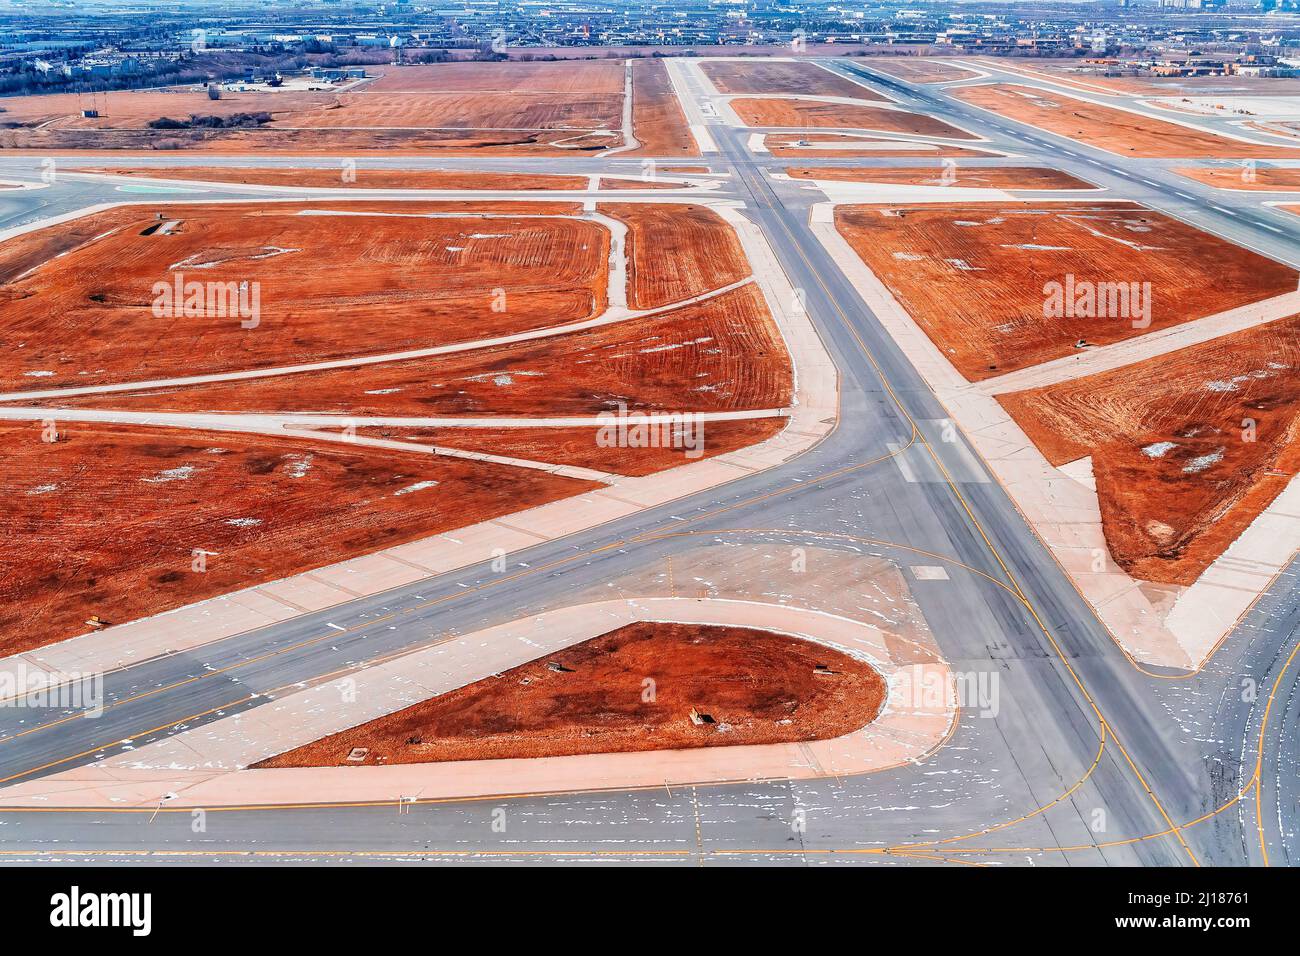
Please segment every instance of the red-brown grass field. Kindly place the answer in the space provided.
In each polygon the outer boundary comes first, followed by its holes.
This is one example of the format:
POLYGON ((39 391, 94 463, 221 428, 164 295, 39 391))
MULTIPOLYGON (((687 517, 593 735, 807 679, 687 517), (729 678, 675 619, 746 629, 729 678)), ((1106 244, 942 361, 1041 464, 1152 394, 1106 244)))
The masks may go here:
POLYGON ((937 83, 958 81, 975 77, 979 75, 973 71, 925 57, 872 57, 861 61, 862 66, 914 83, 937 83))
POLYGON ((1012 190, 1069 190, 1096 189, 1094 185, 1062 171, 1043 167, 959 167, 946 174, 954 178, 944 179, 946 170, 940 166, 925 167, 889 167, 885 168, 841 167, 787 168, 787 174, 798 179, 928 186, 945 185, 960 188, 994 188, 1012 190))
POLYGON ((986 157, 1002 155, 995 152, 942 144, 912 143, 905 141, 867 137, 818 130, 814 133, 791 133, 769 134, 764 137, 764 146, 775 156, 791 158, 860 158, 871 157, 934 158, 986 157), (858 148, 844 148, 849 143, 858 144, 858 148), (807 142, 808 146, 799 146, 800 141, 807 142))
POLYGON ((689 128, 668 76, 667 69, 661 58, 633 60, 633 133, 641 146, 623 155, 638 156, 676 157, 699 156, 699 150, 689 128))
POLYGON ((151 166, 147 167, 79 167, 66 169, 70 173, 85 173, 137 179, 154 179, 316 188, 475 190, 585 190, 588 180, 583 176, 507 173, 484 173, 461 170, 409 170, 354 168, 281 168, 214 166, 204 167, 190 166, 168 167, 151 166))
POLYGON ((875 101, 886 101, 885 97, 869 88, 811 62, 768 60, 748 61, 704 61, 699 65, 720 94, 745 94, 762 93, 833 96, 875 101))
POLYGON ((1113 557, 1122 568, 1141 580, 1190 585, 1286 487, 1300 465, 1300 318, 1291 317, 1115 370, 997 397, 1052 464, 1059 465, 1091 454, 1105 536, 1113 557))
POLYGON ((625 222, 629 228, 627 241, 630 261, 629 304, 637 308, 655 308, 696 296, 743 279, 750 274, 749 264, 732 228, 713 211, 705 207, 685 204, 607 203, 600 206, 600 210, 625 222))
POLYGON ((781 743, 835 738, 874 721, 887 692, 883 678, 869 665, 834 649, 798 638, 750 628, 638 622, 260 762, 262 768, 352 765, 346 760, 355 747, 369 750, 359 765, 428 763, 441 761, 539 757, 781 743), (654 679, 657 693, 649 703, 643 697, 643 679, 654 679), (690 718, 693 710, 710 718, 699 725, 690 718))
POLYGON ((127 206, 23 236, 2 246, 0 275, 9 259, 30 269, 32 260, 70 243, 41 235, 72 229, 82 241, 0 287, 0 304, 12 346, 0 358, 0 388, 9 391, 247 369, 448 344, 583 319, 604 309, 609 236, 605 227, 559 214, 576 207, 518 203, 466 213, 465 206, 382 202, 307 207, 300 204, 127 206), (184 281, 258 283, 261 315, 255 328, 245 328, 238 315, 155 315, 155 283, 173 284, 179 275, 184 281), (506 289, 508 308, 493 310, 497 289, 506 289), (164 235, 157 217, 177 225, 164 235))
POLYGON ((1118 154, 1148 158, 1253 158, 1300 158, 1300 146, 1270 145, 1246 142, 1131 112, 1093 103, 1064 94, 1010 84, 990 84, 956 89, 953 94, 969 103, 1061 136, 1118 154))
POLYGON ((441 356, 229 382, 67 399, 68 406, 191 411, 317 411, 344 415, 424 417, 476 415, 577 416, 613 410, 622 402, 632 411, 723 411, 787 407, 791 398, 792 373, 783 342, 755 285, 748 284, 706 301, 644 319, 626 321, 542 339, 441 356))
MULTIPOLYGON (((34 95, 4 99, 6 129, 0 131, 0 148, 115 150, 196 149, 230 153, 265 150, 289 153, 383 150, 399 154, 435 151, 489 155, 577 155, 621 145, 625 73, 622 61, 593 61, 576 63, 463 62, 383 68, 383 76, 334 90, 227 91, 212 101, 201 86, 95 94, 98 117, 86 118, 80 111, 92 101, 74 94, 34 95), (186 125, 193 117, 218 117, 230 123, 240 113, 246 119, 226 129, 202 123, 174 128, 151 128, 150 124, 167 118, 186 125)), ((671 128, 672 114, 651 88, 642 110, 650 127, 662 140, 683 134, 671 128)))
POLYGON ((41 422, 0 424, 4 444, 6 504, 0 524, 0 656, 16 653, 91 630, 85 623, 92 614, 109 624, 119 623, 589 490, 594 485, 541 472, 429 455, 257 435, 69 423, 58 425, 60 441, 44 443, 41 422), (204 552, 205 570, 193 571, 196 551, 204 552))
POLYGON ((1080 339, 1100 346, 1296 290, 1297 272, 1279 263, 1136 204, 1071 202, 926 206, 841 206, 836 209, 836 226, 853 248, 962 374, 976 381, 1071 354, 1080 339), (1064 283, 1068 274, 1083 282, 1151 282, 1151 324, 1137 329, 1129 318, 1044 317, 1045 284, 1064 283))
POLYGON ((1233 190, 1260 191, 1300 191, 1300 168, 1288 167, 1252 167, 1219 167, 1177 168, 1175 172, 1210 186, 1233 190))
POLYGON ((883 132, 964 140, 977 139, 974 135, 928 115, 906 111, 805 100, 767 98, 745 98, 731 100, 731 106, 746 125, 757 128, 800 129, 814 129, 833 128, 875 130, 883 132))
MULTIPOLYGON (((29 391, 247 371, 470 341, 597 316, 606 306, 610 233, 573 203, 332 200, 326 203, 189 203, 116 207, 0 243, 0 299, 11 347, 0 362, 0 382, 6 391, 29 391), (261 312, 255 327, 244 328, 238 315, 155 312, 153 283, 179 277, 219 283, 259 283, 261 312), (503 287, 505 309, 492 308, 503 287)), ((307 436, 194 431, 159 426, 59 424, 60 441, 44 443, 42 422, 1 426, 10 449, 4 487, 14 502, 0 525, 0 655, 86 632, 91 614, 111 625, 579 493, 593 486, 537 470, 307 436), (206 570, 190 570, 196 549, 208 556, 206 570)), ((56 423, 76 408, 238 412, 254 409, 400 417, 589 415, 618 409, 696 412, 786 408, 792 400, 794 371, 758 286, 748 283, 703 302, 544 338, 426 357, 183 386, 68 396, 46 402, 56 423)), ((607 210, 630 223, 629 284, 639 301, 674 302, 746 277, 750 268, 730 227, 704 207, 619 203, 607 210)), ((361 435, 642 476, 698 460, 685 449, 600 447, 593 428, 381 428, 358 423, 361 435)), ((705 423, 701 458, 739 449, 777 435, 787 420, 777 417, 705 423)))

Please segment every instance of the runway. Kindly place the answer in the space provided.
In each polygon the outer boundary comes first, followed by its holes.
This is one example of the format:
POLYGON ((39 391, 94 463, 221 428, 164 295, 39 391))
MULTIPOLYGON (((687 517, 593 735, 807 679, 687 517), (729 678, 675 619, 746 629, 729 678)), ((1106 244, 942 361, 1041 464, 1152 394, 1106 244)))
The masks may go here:
MULTIPOLYGON (((505 799, 420 803, 209 810, 198 829, 190 811, 0 811, 0 861, 95 863, 576 862, 580 863, 978 865, 1286 865, 1295 860, 1298 757, 1294 728, 1300 618, 1293 564, 1200 673, 1144 672, 1123 654, 986 469, 970 447, 940 440, 946 412, 808 227, 808 210, 820 194, 766 176, 789 163, 745 149, 749 132, 713 119, 708 129, 720 152, 705 157, 768 240, 840 371, 841 411, 834 433, 787 465, 512 555, 505 575, 479 565, 106 675, 108 711, 98 720, 0 707, 0 786, 74 767, 221 716, 264 706, 276 693, 411 648, 601 594, 632 593, 644 573, 714 546, 762 550, 797 546, 892 559, 902 566, 944 563, 950 579, 913 587, 913 594, 953 669, 997 678, 996 715, 965 707, 947 746, 915 765, 859 777, 575 794, 522 794, 505 799), (499 806, 507 822, 503 832, 490 825, 499 806)), ((834 60, 833 68, 884 89, 899 101, 976 132, 1028 162, 1052 165, 1293 265, 1300 263, 1296 217, 1260 205, 1261 195, 1220 193, 1169 172, 1172 162, 1124 159, 997 118, 944 95, 834 60)), ((0 230, 121 197, 102 183, 62 178, 47 189, 0 197, 0 230)), ((529 161, 538 170, 618 171, 633 160, 529 161)), ((32 173, 32 159, 0 157, 0 172, 32 173)), ((807 161, 831 165, 916 162, 882 159, 807 161)), ((754 582, 758 593, 779 593, 787 582, 754 582)), ((168 164, 211 161, 172 154, 168 164)), ((459 162, 439 158, 426 165, 454 169, 459 162)), ((463 160, 485 170, 512 164, 463 160)))

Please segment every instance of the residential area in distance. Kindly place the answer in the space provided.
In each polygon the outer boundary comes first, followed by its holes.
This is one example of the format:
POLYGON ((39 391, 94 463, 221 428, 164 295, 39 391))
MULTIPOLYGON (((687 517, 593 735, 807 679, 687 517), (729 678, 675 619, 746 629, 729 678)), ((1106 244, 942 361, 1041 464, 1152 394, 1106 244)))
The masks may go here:
MULTIPOLYGON (((961 873, 968 869, 1277 868, 1300 863, 1300 735, 1300 14, 1292 0, 844 5, 775 2, 573 3, 0 3, 0 863, 22 867, 394 865, 881 866, 961 873)), ((1249 929, 1250 904, 1228 892, 1178 911, 1175 928, 1249 929)), ((1154 896, 1117 877, 1096 908, 1104 921, 1171 917, 1154 896)))

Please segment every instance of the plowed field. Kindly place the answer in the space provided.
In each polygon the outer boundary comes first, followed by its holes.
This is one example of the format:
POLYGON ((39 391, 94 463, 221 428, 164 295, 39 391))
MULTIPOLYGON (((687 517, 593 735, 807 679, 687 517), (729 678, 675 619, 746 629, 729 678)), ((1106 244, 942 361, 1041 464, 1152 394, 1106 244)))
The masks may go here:
POLYGON ((786 172, 794 178, 813 180, 859 182, 926 186, 945 185, 961 188, 989 188, 1029 190, 1058 190, 1095 189, 1094 185, 1058 170, 1040 167, 959 167, 946 174, 951 178, 945 179, 946 170, 941 167, 892 167, 886 168, 840 167, 790 168, 786 172))
POLYGON ((346 169, 243 167, 218 166, 207 167, 184 166, 180 167, 94 167, 71 168, 66 171, 122 177, 338 189, 444 189, 519 190, 585 190, 587 185, 586 177, 536 174, 485 173, 457 170, 402 170, 359 168, 346 169))
POLYGON ((1248 167, 1243 165, 1238 167, 1177 168, 1175 172, 1209 185, 1224 189, 1260 191, 1300 191, 1300 168, 1290 167, 1248 167))
POLYGON ((862 66, 914 83, 935 83, 956 81, 973 78, 978 75, 973 71, 922 57, 873 57, 862 61, 862 66))
POLYGON ((317 411, 350 415, 423 417, 472 415, 566 416, 591 415, 616 409, 621 401, 633 410, 696 411, 780 408, 789 405, 792 381, 788 356, 759 292, 751 283, 710 300, 647 319, 622 322, 551 338, 430 358, 208 385, 67 399, 68 406, 193 411, 317 411))
MULTIPOLYGON (((0 309, 10 347, 0 357, 0 388, 9 391, 247 369, 446 344, 582 319, 604 308, 609 236, 599 224, 547 214, 548 207, 511 203, 509 214, 465 215, 405 202, 300 207, 292 204, 149 207, 126 207, 41 232, 90 237, 26 275, 0 285, 0 309), (256 290, 259 309, 254 326, 228 308, 197 308, 157 307, 160 283, 171 290, 177 281, 245 287, 249 306, 256 290)), ((0 246, 0 272, 10 271, 71 242, 37 233, 0 246)))
POLYGON ((705 61, 699 65, 720 93, 729 94, 767 93, 834 96, 877 101, 885 101, 885 97, 867 87, 810 62, 772 61, 757 60, 753 61, 705 61))
POLYGON ((698 156, 699 152, 668 76, 666 67, 661 59, 633 60, 633 131, 641 147, 624 155, 640 155, 660 157, 698 156))
POLYGON ((60 442, 43 443, 41 423, 0 424, 6 454, 2 483, 6 505, 0 517, 0 656, 15 653, 91 630, 85 623, 92 613, 111 625, 589 490, 593 485, 540 472, 445 458, 254 435, 76 424, 59 425, 60 442))
POLYGON ((1183 157, 1195 158, 1266 157, 1300 158, 1300 146, 1266 145, 1241 141, 1135 113, 1095 104, 1064 94, 1015 85, 994 84, 960 88, 953 94, 970 103, 1050 132, 1117 154, 1150 158, 1183 157))
POLYGON ((1060 202, 907 207, 895 206, 844 206, 836 209, 837 229, 963 375, 975 381, 1074 353, 1078 343, 1107 344, 1295 290, 1297 273, 1281 264, 1133 203, 1060 202), (1149 302, 1149 324, 1132 305, 1127 315, 1098 306, 1090 317, 1085 310, 1048 316, 1049 283, 1080 290, 1104 283, 1138 284, 1132 303, 1149 302), (1144 297, 1142 283, 1151 283, 1144 297))
POLYGON ((773 155, 791 158, 926 157, 935 159, 953 157, 984 157, 1001 155, 992 151, 973 149, 942 144, 933 144, 841 134, 819 130, 808 134, 770 134, 764 137, 764 145, 773 155), (807 146, 799 146, 799 142, 807 142, 807 146))
POLYGON ((1091 454, 1105 535, 1113 557, 1126 571, 1143 580, 1190 585, 1281 492, 1300 466, 1300 319, 1288 318, 1116 370, 998 398, 1048 459, 1056 466, 1091 454))
POLYGON ((601 204, 600 210, 627 223, 630 266, 629 303, 638 308, 655 308, 702 294, 740 280, 751 274, 748 262, 732 228, 710 209, 698 205, 629 203, 625 204, 601 204))
POLYGON ((767 128, 846 128, 965 140, 976 139, 974 135, 927 115, 905 111, 806 100, 755 98, 732 100, 731 106, 747 126, 767 128))

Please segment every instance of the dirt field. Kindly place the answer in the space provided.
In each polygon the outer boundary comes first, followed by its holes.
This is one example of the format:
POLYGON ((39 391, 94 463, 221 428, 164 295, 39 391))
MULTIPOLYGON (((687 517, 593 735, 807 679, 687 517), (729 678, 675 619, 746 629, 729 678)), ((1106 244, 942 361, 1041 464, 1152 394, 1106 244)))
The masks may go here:
POLYGON ((60 442, 43 443, 40 422, 0 425, 5 450, 4 487, 7 502, 0 523, 0 655, 13 654, 87 631, 85 622, 92 613, 109 623, 119 623, 582 492, 594 486, 544 473, 457 460, 305 441, 224 433, 74 424, 59 425, 60 442), (206 553, 206 570, 194 571, 195 549, 206 553))
POLYGON ((750 274, 750 267, 733 229, 714 212, 706 207, 678 204, 600 204, 600 210, 627 223, 630 264, 629 303, 637 308, 655 308, 702 294, 740 280, 750 274))
POLYGON ((413 157, 439 153, 450 156, 582 156, 620 145, 623 136, 615 130, 578 133, 568 130, 484 130, 479 128, 462 130, 283 128, 265 126, 254 129, 169 131, 162 135, 152 130, 124 131, 79 131, 52 127, 34 131, 0 131, 0 149, 51 150, 75 150, 112 154, 181 150, 203 151, 219 155, 243 155, 253 151, 299 156, 370 154, 413 157))
POLYGON ((1003 58, 974 58, 971 64, 1007 71, 1022 71, 1090 92, 1164 96, 1219 93, 1230 89, 1234 95, 1295 95, 1300 92, 1300 80, 1280 78, 1235 76, 1164 77, 1144 76, 1104 76, 1099 71, 1082 67, 1069 60, 1025 58, 1013 61, 1003 58))
POLYGON ((770 134, 764 137, 764 145, 774 156, 794 158, 858 158, 871 157, 928 158, 986 157, 1002 155, 996 152, 939 144, 912 144, 901 141, 819 131, 814 134, 770 134), (835 148, 847 143, 862 143, 862 149, 835 148), (880 144, 901 143, 905 148, 880 148, 880 144), (797 146, 800 141, 808 141, 808 147, 797 146))
POLYGON ((641 143, 640 148, 622 155, 640 155, 662 157, 698 156, 699 152, 669 79, 666 66, 661 59, 633 60, 633 129, 635 138, 641 143))
POLYGON ((887 101, 885 97, 869 88, 811 62, 750 60, 752 61, 703 61, 700 67, 720 93, 727 94, 765 93, 834 96, 873 101, 887 101))
MULTIPOLYGON (((12 346, 0 356, 0 388, 9 391, 253 368, 431 346, 584 319, 604 308, 609 235, 599 224, 550 215, 548 204, 508 204, 511 212, 487 216, 458 214, 465 206, 375 202, 305 207, 296 204, 141 206, 112 210, 72 224, 77 236, 91 238, 0 288, 0 306, 12 346), (172 289, 178 276, 186 282, 244 283, 258 292, 259 312, 252 328, 231 308, 155 309, 156 282, 172 289), (494 310, 498 289, 506 290, 505 309, 494 310)), ((0 274, 8 271, 70 243, 36 233, 3 245, 0 274)), ((63 233, 64 225, 43 232, 63 233)))
POLYGON ((1249 168, 1244 166, 1236 168, 1225 167, 1177 168, 1175 172, 1205 184, 1225 189, 1256 191, 1300 191, 1300 168, 1272 167, 1259 167, 1249 168))
POLYGON ((1136 578, 1172 584, 1191 584, 1281 492, 1300 466, 1300 318, 1285 319, 1127 367, 1043 388, 998 397, 1053 465, 1092 455, 1106 539, 1116 562, 1136 578), (1247 442, 1243 422, 1255 421, 1254 440, 1247 442))
POLYGON ((1297 273, 1282 265, 1135 204, 1070 202, 906 207, 898 206, 843 206, 836 209, 836 227, 963 375, 978 380, 1073 353, 1080 338, 1092 344, 1107 344, 1295 290, 1297 273), (1149 325, 1135 329, 1138 310, 1105 318, 1074 315, 1044 316, 1049 283, 1065 284, 1069 275, 1078 283, 1138 283, 1150 282, 1149 325))
POLYGON ((1293 122, 1285 122, 1276 121, 1272 122, 1248 122, 1243 125, 1249 130, 1255 130, 1277 136, 1293 138, 1300 138, 1300 125, 1293 122))
POLYGON ((271 128, 300 129, 395 128, 468 131, 525 130, 617 130, 621 124, 623 93, 602 94, 534 95, 526 97, 513 93, 399 93, 358 92, 336 94, 337 105, 276 116, 271 128))
POLYGON ((391 68, 379 79, 330 91, 226 92, 215 102, 199 87, 98 94, 99 118, 82 118, 80 108, 91 105, 88 97, 63 94, 5 98, 5 120, 20 127, 0 131, 0 148, 133 150, 194 149, 233 153, 255 150, 300 153, 382 150, 396 154, 436 151, 490 155, 579 155, 621 144, 624 69, 620 60, 575 63, 454 63, 391 68), (269 115, 269 121, 234 129, 149 129, 149 122, 164 118, 185 121, 193 115, 229 118, 240 113, 269 115))
POLYGON ((975 139, 973 135, 930 116, 905 111, 802 100, 764 98, 731 100, 731 106, 746 125, 759 128, 794 128, 798 129, 843 128, 875 130, 886 132, 966 140, 975 139))
POLYGON ((602 177, 599 181, 599 188, 604 191, 653 190, 683 188, 686 184, 680 181, 667 180, 660 178, 643 180, 639 178, 625 179, 602 177))
POLYGON ((1300 145, 1294 147, 1252 144, 1129 112, 1084 101, 1071 96, 1017 85, 994 84, 956 89, 953 94, 965 101, 1008 117, 1116 154, 1153 158, 1189 157, 1193 158, 1266 157, 1300 158, 1300 145))
POLYGON ((644 476, 737 450, 769 439, 784 430, 788 419, 777 417, 701 423, 702 455, 688 456, 686 447, 602 447, 598 442, 599 430, 588 427, 542 428, 461 428, 415 429, 383 427, 361 427, 356 430, 358 435, 424 444, 587 468, 634 477, 644 476))
POLYGON ((522 97, 540 94, 572 95, 577 94, 623 94, 625 72, 623 60, 587 60, 562 62, 520 61, 421 64, 376 68, 384 74, 361 88, 371 92, 444 92, 517 94, 522 97))
POLYGON ((94 94, 93 102, 100 115, 93 118, 82 117, 81 110, 92 105, 91 94, 40 94, 3 98, 0 103, 4 108, 3 120, 7 124, 41 124, 53 122, 61 130, 143 130, 149 122, 164 117, 183 120, 192 115, 227 117, 240 113, 269 113, 275 118, 328 108, 336 99, 335 93, 299 91, 224 93, 221 100, 212 101, 203 88, 191 86, 151 90, 129 90, 94 94))
POLYGON ((872 57, 861 61, 862 66, 914 83, 934 83, 949 82, 972 78, 978 75, 973 71, 922 57, 872 57))
POLYGON ((350 168, 346 171, 352 179, 345 178, 345 169, 294 169, 215 166, 209 167, 83 167, 66 169, 71 173, 90 173, 123 177, 319 188, 400 189, 563 190, 586 190, 587 177, 537 174, 484 173, 456 170, 406 170, 350 168))
POLYGON ((792 384, 789 359, 760 294, 751 283, 708 301, 648 319, 625 322, 547 339, 425 359, 177 389, 68 399, 65 404, 81 407, 146 408, 182 411, 212 410, 317 411, 358 416, 533 415, 550 416, 588 415, 616 409, 621 400, 632 410, 697 411, 780 408, 789 405, 792 384))
POLYGON ((137 213, 116 210, 65 222, 58 227, 38 230, 0 243, 0 301, 3 301, 4 286, 25 273, 90 241, 105 231, 120 227, 121 223, 132 221, 137 213))
POLYGON ((1041 167, 961 167, 954 170, 956 179, 944 180, 945 170, 941 167, 894 167, 888 168, 842 167, 789 168, 785 171, 794 178, 813 180, 915 185, 925 186, 946 185, 962 188, 991 188, 1025 190, 1062 190, 1095 189, 1094 185, 1058 170, 1041 167))
POLYGON ((876 717, 886 692, 883 678, 869 665, 829 648, 804 640, 754 629, 665 623, 637 623, 258 763, 257 767, 289 767, 392 764, 680 749, 713 746, 765 744, 835 738, 864 726, 876 717), (357 746, 369 749, 363 760, 349 765, 348 756, 357 746), (654 700, 644 700, 644 679, 655 681, 654 700), (690 718, 693 709, 710 720, 698 725, 690 718))

